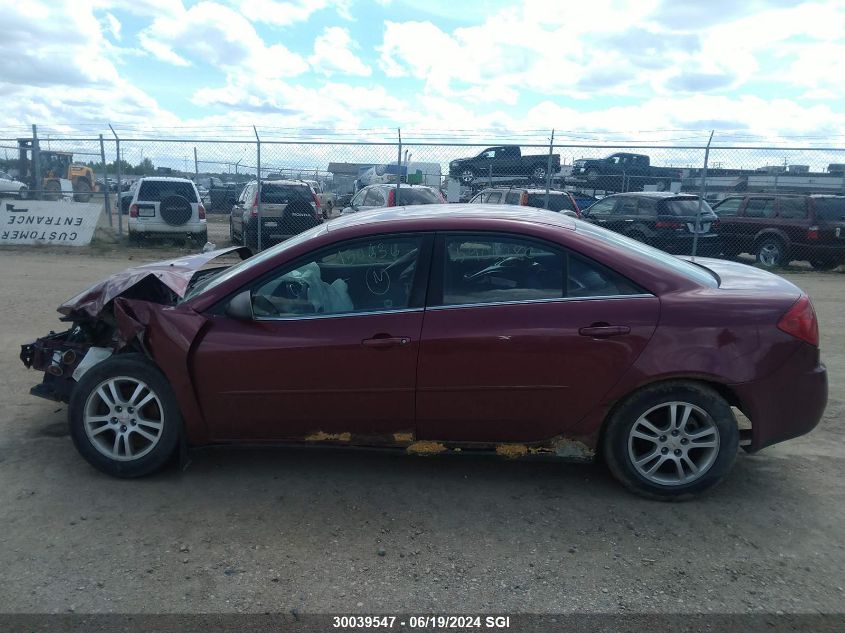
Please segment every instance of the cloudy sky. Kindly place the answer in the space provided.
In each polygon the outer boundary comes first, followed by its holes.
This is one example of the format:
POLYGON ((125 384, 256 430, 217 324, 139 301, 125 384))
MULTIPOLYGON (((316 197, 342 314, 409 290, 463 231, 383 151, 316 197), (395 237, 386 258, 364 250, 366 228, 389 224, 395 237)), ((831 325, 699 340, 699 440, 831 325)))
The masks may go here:
POLYGON ((480 130, 516 131, 556 128, 563 137, 592 138, 594 134, 643 139, 654 133, 682 140, 714 128, 745 138, 797 137, 841 141, 845 130, 845 0, 593 0, 578 2, 550 0, 77 0, 0 0, 4 36, 0 40, 0 95, 4 105, 0 133, 34 123, 58 130, 107 131, 107 121, 122 129, 216 130, 221 136, 254 124, 266 130, 325 129, 343 132, 397 127, 453 135, 480 130))

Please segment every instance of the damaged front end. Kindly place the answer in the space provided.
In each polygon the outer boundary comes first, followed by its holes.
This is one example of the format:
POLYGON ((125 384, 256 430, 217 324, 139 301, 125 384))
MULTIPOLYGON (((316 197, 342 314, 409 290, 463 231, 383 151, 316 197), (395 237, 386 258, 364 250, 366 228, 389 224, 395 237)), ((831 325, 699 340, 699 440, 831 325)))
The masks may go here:
POLYGON ((200 280, 229 266, 202 269, 213 260, 234 252, 245 260, 252 252, 245 247, 233 247, 130 268, 98 283, 60 306, 61 320, 71 324, 70 328, 62 332, 53 332, 21 347, 20 359, 26 367, 44 372, 44 380, 30 390, 30 394, 56 401, 69 402, 75 384, 89 368, 116 353, 135 350, 149 355, 144 345, 144 324, 133 318, 141 304, 146 303, 172 307, 200 280))

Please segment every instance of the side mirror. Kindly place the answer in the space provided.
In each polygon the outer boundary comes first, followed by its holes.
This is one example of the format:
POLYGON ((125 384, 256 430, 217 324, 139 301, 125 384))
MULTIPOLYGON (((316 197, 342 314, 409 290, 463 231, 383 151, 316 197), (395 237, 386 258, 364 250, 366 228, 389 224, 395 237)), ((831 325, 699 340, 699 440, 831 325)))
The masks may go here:
POLYGON ((230 318, 243 321, 249 321, 254 320, 254 315, 252 305, 251 291, 245 290, 233 297, 229 302, 225 310, 225 314, 230 318))

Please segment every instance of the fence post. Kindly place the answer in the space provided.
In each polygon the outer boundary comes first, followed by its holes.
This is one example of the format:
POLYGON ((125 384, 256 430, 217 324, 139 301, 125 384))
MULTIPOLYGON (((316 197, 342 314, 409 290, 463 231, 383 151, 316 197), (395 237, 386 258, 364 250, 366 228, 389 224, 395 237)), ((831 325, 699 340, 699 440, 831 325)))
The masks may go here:
POLYGON ((108 124, 116 140, 116 175, 118 210, 118 235, 123 236, 122 208, 120 201, 122 191, 121 182, 121 168, 120 145, 120 140, 111 124, 108 124))
POLYGON ((691 254, 693 262, 697 252, 698 237, 700 229, 700 220, 703 208, 704 199, 706 192, 706 181, 708 166, 709 152, 714 132, 712 129, 705 150, 704 161, 699 199, 695 225, 695 232, 693 238, 692 252, 691 254))
POLYGON ((99 134, 100 151, 103 169, 104 202, 110 228, 113 227, 113 221, 110 200, 110 192, 106 160, 104 148, 103 134, 99 134))
POLYGON ((546 176, 546 186, 544 202, 544 209, 548 210, 549 206, 549 200, 551 180, 551 174, 553 159, 554 135, 554 129, 552 129, 550 142, 546 176))
POLYGON ((35 199, 43 199, 43 186, 41 170, 40 155, 40 148, 37 133, 37 128, 35 124, 32 124, 32 144, 31 148, 32 166, 35 190, 35 199))
POLYGON ((257 228, 256 230, 257 234, 257 250, 259 253, 262 249, 262 189, 261 166, 261 142, 256 128, 253 124, 254 133, 256 138, 257 150, 257 165, 256 169, 257 173, 257 228))
POLYGON ((395 190, 395 206, 399 206, 399 193, 401 181, 402 157, 402 147, 401 128, 397 128, 398 134, 398 148, 397 171, 397 180, 395 190))
POLYGON ((199 185, 198 178, 198 165, 197 150, 196 146, 194 146, 193 151, 194 155, 195 171, 195 184, 199 185))

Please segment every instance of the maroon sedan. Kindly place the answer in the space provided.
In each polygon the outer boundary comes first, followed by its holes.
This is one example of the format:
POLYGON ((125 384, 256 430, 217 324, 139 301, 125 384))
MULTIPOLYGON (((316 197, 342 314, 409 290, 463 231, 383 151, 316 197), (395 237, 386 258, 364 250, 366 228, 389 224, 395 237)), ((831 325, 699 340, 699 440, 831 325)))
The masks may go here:
POLYGON ((703 259, 691 263, 592 225, 558 214, 475 205, 459 209, 448 205, 366 211, 315 228, 230 267, 212 266, 214 259, 232 249, 134 268, 107 279, 59 308, 73 327, 23 346, 22 361, 46 373, 34 394, 68 402, 71 434, 80 453, 98 469, 124 478, 152 473, 190 445, 251 442, 393 447, 417 454, 488 451, 507 457, 556 457, 591 461, 599 453, 619 480, 634 491, 659 499, 683 498, 714 486, 729 470, 741 445, 750 452, 811 431, 822 415, 827 397, 826 371, 819 358, 817 321, 810 300, 796 286, 773 274, 733 262, 703 259), (740 430, 732 406, 743 412, 752 424, 740 430))

